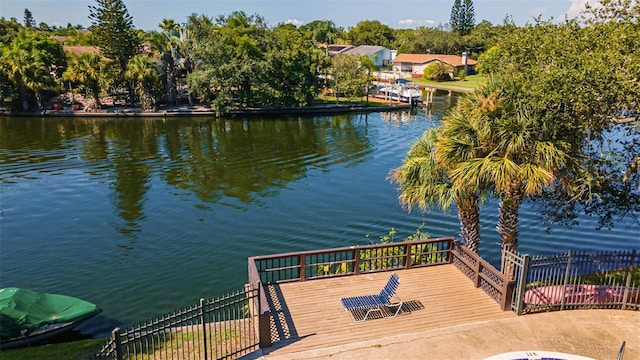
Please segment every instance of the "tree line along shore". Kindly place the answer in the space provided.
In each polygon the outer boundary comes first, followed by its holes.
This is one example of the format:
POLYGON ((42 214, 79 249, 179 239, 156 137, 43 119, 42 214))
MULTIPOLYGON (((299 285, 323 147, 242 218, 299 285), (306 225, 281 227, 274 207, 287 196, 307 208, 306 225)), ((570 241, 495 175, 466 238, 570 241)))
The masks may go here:
POLYGON ((56 110, 82 109, 88 112, 105 112, 118 106, 136 107, 145 112, 155 112, 158 108, 185 104, 209 107, 218 115, 250 107, 307 107, 315 104, 321 95, 334 94, 349 98, 364 96, 372 82, 374 72, 391 68, 389 64, 377 67, 372 56, 332 56, 327 50, 331 44, 370 45, 383 46, 401 53, 418 53, 459 54, 466 50, 475 60, 483 52, 495 45, 501 34, 510 32, 516 25, 509 23, 495 26, 485 20, 476 25, 472 0, 453 0, 451 24, 434 28, 394 29, 375 20, 364 20, 348 30, 335 26, 330 20, 317 20, 298 27, 291 24, 278 24, 271 28, 259 14, 249 15, 239 11, 215 17, 194 13, 181 23, 173 19, 160 19, 158 30, 146 31, 135 28, 124 1, 97 0, 89 8, 90 28, 69 24, 65 27, 50 26, 35 19, 37 15, 25 8, 22 24, 16 18, 0 20, 0 81, 0 106, 11 113, 56 110))

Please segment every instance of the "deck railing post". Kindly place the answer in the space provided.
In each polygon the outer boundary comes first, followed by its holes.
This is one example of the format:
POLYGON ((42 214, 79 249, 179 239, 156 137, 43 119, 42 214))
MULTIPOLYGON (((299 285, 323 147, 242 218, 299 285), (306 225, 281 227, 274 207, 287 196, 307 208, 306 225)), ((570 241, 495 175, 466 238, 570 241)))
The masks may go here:
POLYGON ((566 292, 571 271, 572 257, 572 250, 570 249, 569 248, 568 253, 567 265, 564 278, 562 290, 561 305, 560 310, 564 310, 565 306, 566 292))
POLYGON ((304 281, 306 277, 306 256, 303 254, 302 253, 299 257, 299 277, 300 281, 304 281))
POLYGON ((406 242, 404 246, 405 247, 404 251, 405 263, 405 268, 408 269, 411 267, 411 244, 408 242, 406 242))
POLYGON ((354 247, 356 248, 353 248, 354 254, 354 274, 358 275, 359 273, 360 275, 360 260, 361 262, 360 255, 360 251, 358 247, 354 247))
POLYGON ((208 360, 207 347, 207 330, 205 307, 205 299, 201 297, 199 307, 202 326, 202 334, 204 353, 204 360, 208 360))
POLYGON ((474 285, 476 288, 480 286, 480 275, 482 266, 481 262, 482 262, 480 257, 475 254, 471 255, 475 258, 476 262, 476 263, 474 271, 475 272, 474 277, 474 285))
POLYGON ((454 254, 453 253, 456 249, 457 244, 455 240, 453 239, 449 239, 448 254, 448 263, 451 264, 453 263, 454 254))
POLYGON ((516 282, 515 281, 511 281, 505 276, 502 291, 502 297, 501 306, 503 311, 511 310, 511 306, 512 304, 515 286, 516 282))
MULTIPOLYGON (((259 348, 267 348, 272 346, 271 337, 271 317, 270 312, 263 310, 261 305, 259 308, 258 320, 259 342, 259 348)), ((263 284, 258 282, 258 303, 261 304, 263 300, 262 298, 263 294, 266 296, 266 292, 263 292, 263 284)))
POLYGON ((122 360, 123 358, 122 347, 120 333, 120 329, 121 328, 117 327, 112 331, 112 339, 115 345, 115 358, 118 360, 122 360))

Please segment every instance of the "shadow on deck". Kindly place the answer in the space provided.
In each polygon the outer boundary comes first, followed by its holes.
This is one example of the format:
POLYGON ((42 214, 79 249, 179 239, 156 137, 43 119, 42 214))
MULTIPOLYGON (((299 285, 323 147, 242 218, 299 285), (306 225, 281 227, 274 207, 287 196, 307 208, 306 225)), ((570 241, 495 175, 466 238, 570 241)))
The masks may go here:
POLYGON ((286 283, 266 285, 267 297, 271 310, 271 331, 273 347, 262 349, 265 355, 274 354, 280 355, 374 339, 392 335, 404 335, 427 330, 498 319, 516 317, 512 311, 503 311, 500 306, 480 288, 475 288, 472 281, 453 264, 396 271, 400 278, 400 285, 397 293, 408 305, 396 318, 371 319, 364 322, 354 323, 352 314, 343 309, 340 301, 341 297, 378 293, 388 279, 391 273, 386 272, 286 283))

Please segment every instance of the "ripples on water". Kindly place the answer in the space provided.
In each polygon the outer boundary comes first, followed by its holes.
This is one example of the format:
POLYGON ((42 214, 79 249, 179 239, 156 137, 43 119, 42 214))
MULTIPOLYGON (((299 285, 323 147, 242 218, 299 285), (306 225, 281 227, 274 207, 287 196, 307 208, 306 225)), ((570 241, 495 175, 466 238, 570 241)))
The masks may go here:
MULTIPOLYGON (((395 187, 386 179, 390 169, 399 166, 411 142, 440 120, 443 112, 454 100, 441 95, 429 115, 425 111, 280 119, 216 120, 207 118, 145 119, 72 119, 0 118, 0 284, 81 297, 100 305, 104 312, 83 329, 94 336, 106 336, 115 324, 132 325, 194 303, 201 297, 213 297, 239 288, 247 281, 246 262, 248 256, 363 244, 378 240, 393 228, 397 230, 396 240, 404 239, 424 223, 424 230, 433 236, 456 236, 459 227, 455 212, 405 213, 398 203, 395 187)), ((610 231, 594 231, 595 223, 585 219, 582 226, 571 228, 556 227, 549 234, 532 207, 525 205, 521 212, 521 251, 535 253, 584 248, 638 247, 637 230, 623 224, 610 231)), ((495 231, 497 202, 491 201, 482 209, 482 254, 495 264, 499 259, 498 237, 495 231)))

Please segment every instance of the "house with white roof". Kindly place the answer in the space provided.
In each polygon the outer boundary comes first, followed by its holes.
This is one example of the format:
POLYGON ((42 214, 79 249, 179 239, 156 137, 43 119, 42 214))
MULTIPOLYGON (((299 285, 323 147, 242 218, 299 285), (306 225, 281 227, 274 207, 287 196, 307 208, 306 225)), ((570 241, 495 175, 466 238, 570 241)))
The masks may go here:
POLYGON ((360 45, 356 47, 348 48, 342 51, 340 51, 339 55, 347 55, 368 56, 373 62, 375 66, 379 68, 384 67, 392 63, 393 59, 394 52, 391 50, 381 46, 360 45))

